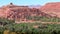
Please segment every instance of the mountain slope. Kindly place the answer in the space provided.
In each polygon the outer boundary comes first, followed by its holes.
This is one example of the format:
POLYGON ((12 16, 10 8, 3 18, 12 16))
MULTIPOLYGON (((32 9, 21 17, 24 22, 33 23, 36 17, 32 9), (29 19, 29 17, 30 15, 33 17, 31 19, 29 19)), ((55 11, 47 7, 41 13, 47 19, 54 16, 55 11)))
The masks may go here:
POLYGON ((41 11, 46 13, 52 16, 55 16, 60 18, 60 2, 54 2, 52 3, 48 3, 40 8, 41 11))

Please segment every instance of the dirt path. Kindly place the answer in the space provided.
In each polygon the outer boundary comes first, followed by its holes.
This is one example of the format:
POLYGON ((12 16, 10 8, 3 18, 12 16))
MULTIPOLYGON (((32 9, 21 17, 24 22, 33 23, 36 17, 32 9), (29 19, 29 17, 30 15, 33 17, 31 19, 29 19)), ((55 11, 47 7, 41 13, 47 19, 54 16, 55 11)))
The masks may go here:
POLYGON ((48 22, 36 21, 21 21, 19 22, 14 22, 17 23, 37 23, 48 24, 60 24, 60 22, 48 22))

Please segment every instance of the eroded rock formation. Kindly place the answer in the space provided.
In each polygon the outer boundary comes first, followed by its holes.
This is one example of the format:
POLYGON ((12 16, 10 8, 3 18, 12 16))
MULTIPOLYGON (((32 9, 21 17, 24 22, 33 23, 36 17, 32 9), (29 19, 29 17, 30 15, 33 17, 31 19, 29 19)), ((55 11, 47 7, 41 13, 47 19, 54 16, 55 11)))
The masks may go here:
MULTIPOLYGON (((11 20, 17 20, 17 21, 29 21, 28 19, 25 18, 30 16, 46 16, 46 17, 53 17, 48 13, 47 12, 53 12, 55 14, 54 12, 56 11, 58 11, 55 7, 50 7, 51 5, 48 4, 40 9, 36 9, 36 8, 30 8, 28 6, 17 6, 17 5, 13 5, 11 2, 9 5, 6 6, 4 6, 0 8, 0 16, 1 18, 7 18, 7 19, 11 19, 11 20), (56 10, 55 10, 56 9, 56 10)), ((33 20, 30 20, 30 21, 33 21, 33 20)), ((52 5, 55 6, 55 5, 52 5)), ((58 14, 60 14, 58 13, 58 14)), ((56 13, 57 14, 57 13, 56 13)))

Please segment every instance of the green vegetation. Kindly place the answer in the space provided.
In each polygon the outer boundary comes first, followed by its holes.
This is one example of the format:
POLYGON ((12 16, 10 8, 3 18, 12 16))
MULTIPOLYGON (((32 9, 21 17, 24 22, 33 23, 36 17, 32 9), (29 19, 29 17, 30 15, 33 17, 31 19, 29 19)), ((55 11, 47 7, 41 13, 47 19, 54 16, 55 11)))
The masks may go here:
POLYGON ((36 21, 48 22, 60 22, 60 18, 54 17, 49 18, 44 16, 30 16, 26 17, 28 20, 32 20, 32 19, 36 21))
POLYGON ((23 23, 19 24, 7 25, 4 26, 5 30, 3 31, 7 30, 8 31, 9 29, 9 34, 13 32, 16 34, 60 34, 60 24, 46 24, 46 25, 38 23, 23 23), (34 26, 39 26, 36 28, 32 26, 34 26))
MULTIPOLYGON (((16 24, 14 21, 14 20, 2 19, 0 18, 0 34, 60 34, 60 24, 43 24, 39 22, 38 24, 36 21, 35 23, 20 23, 20 24, 16 24)), ((44 19, 41 20, 49 19, 48 18, 43 17, 44 19)), ((55 20, 54 18, 50 18, 55 20)), ((37 17, 34 17, 33 19, 37 17)), ((39 17, 39 18, 42 18, 42 17, 39 17)), ((57 19, 56 19, 57 20, 57 19)))

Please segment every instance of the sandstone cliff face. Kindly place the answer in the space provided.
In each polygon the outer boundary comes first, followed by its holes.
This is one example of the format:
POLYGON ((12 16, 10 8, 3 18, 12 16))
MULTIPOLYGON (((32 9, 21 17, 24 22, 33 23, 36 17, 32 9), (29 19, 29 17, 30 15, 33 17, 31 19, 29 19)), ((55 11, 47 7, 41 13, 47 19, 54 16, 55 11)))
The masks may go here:
MULTIPOLYGON (((17 5, 9 4, 11 5, 4 6, 0 8, 0 16, 1 18, 5 18, 14 20, 23 21, 28 21, 26 18, 26 17, 31 16, 51 16, 47 14, 43 12, 42 12, 38 9, 34 8, 30 8, 27 6, 15 6, 17 5)), ((31 20, 30 19, 30 21, 31 21, 31 20)))
POLYGON ((53 3, 48 3, 40 8, 41 11, 48 14, 52 16, 55 16, 60 18, 60 2, 55 2, 53 3))

